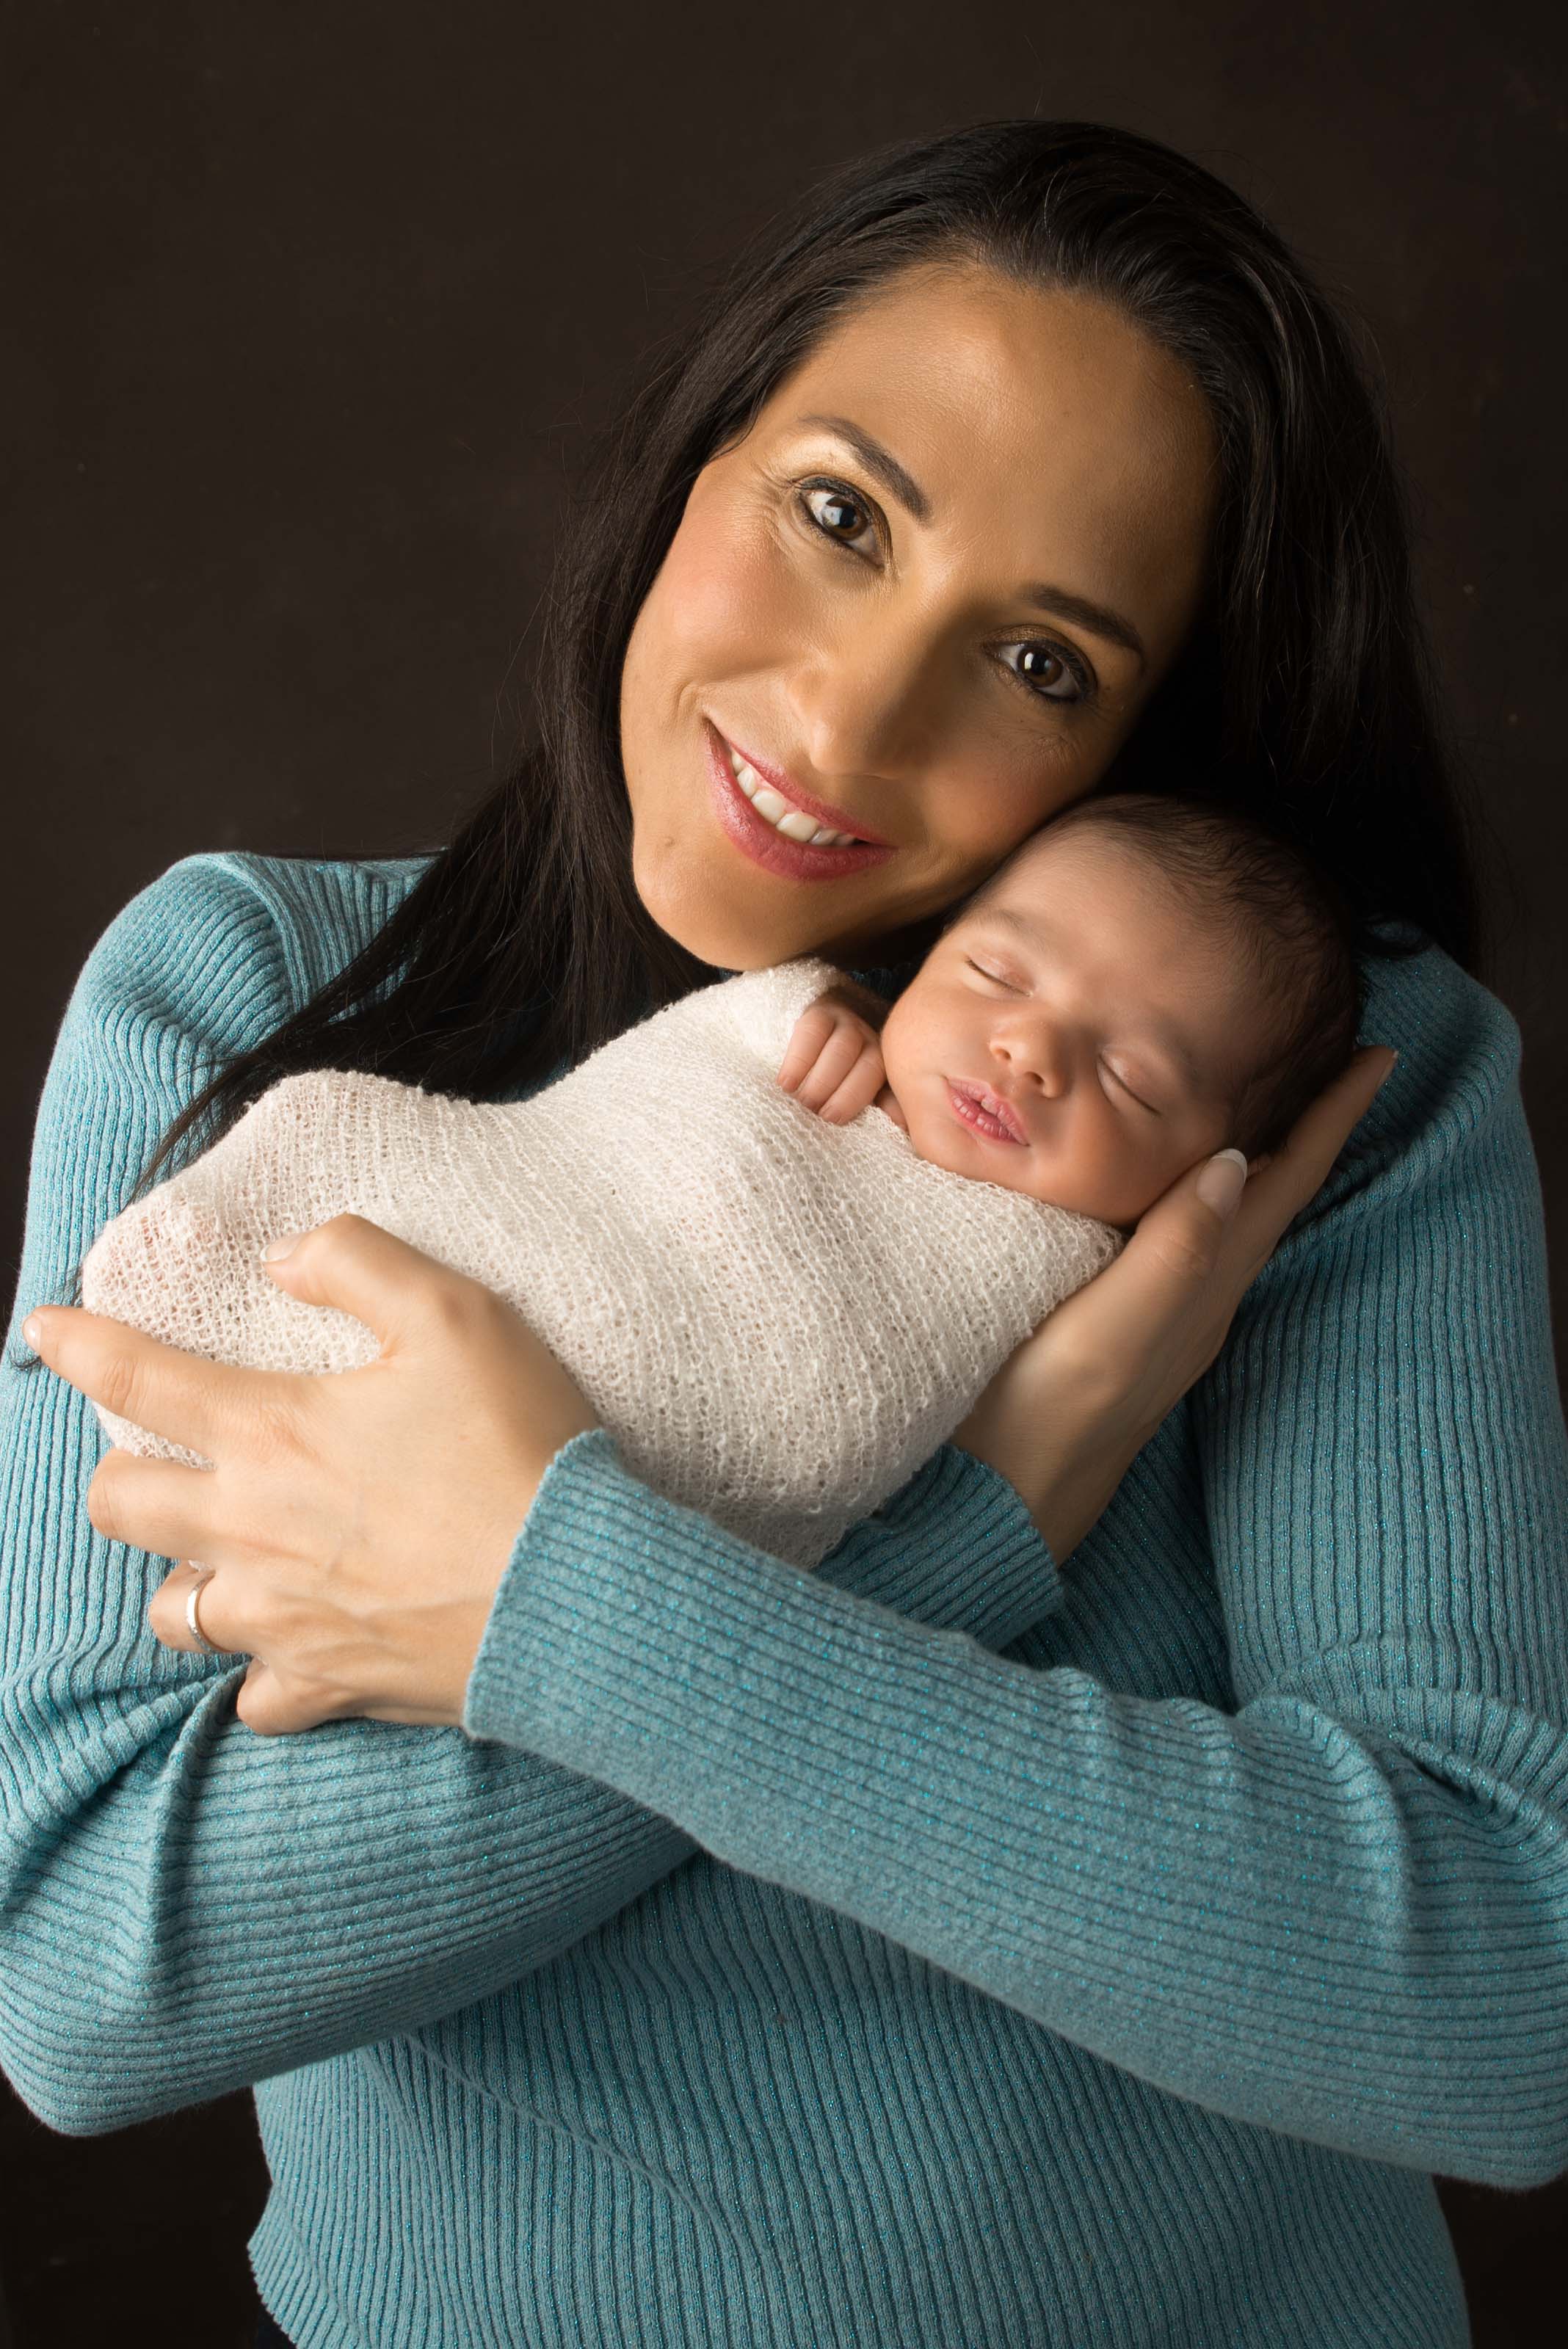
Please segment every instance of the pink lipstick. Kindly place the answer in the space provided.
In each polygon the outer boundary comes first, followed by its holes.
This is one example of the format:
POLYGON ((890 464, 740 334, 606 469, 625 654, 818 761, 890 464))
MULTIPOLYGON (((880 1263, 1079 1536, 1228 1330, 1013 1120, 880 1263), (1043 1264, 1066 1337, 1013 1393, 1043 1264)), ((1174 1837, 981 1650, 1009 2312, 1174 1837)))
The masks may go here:
POLYGON ((856 845, 815 846, 788 838, 757 812, 737 781, 729 757, 730 746, 710 721, 704 719, 711 775, 711 795, 720 822, 735 845, 762 868, 793 880, 828 880, 859 873, 887 861, 896 852, 892 843, 865 837, 854 817, 799 792, 797 787, 735 746, 736 755, 753 770, 760 781, 827 828, 857 833, 856 845))

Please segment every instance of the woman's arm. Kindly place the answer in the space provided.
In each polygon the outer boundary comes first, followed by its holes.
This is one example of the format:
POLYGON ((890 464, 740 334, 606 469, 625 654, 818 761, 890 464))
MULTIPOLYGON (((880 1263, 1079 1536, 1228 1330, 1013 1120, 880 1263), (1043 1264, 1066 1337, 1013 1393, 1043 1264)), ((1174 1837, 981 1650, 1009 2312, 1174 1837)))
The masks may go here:
MULTIPOLYGON (((39 1113, 21 1280, 0 1379, 0 1459, 5 1646, 0 1696, 0 2054, 24 2096, 54 2127, 78 2131, 115 2127, 432 2020, 542 1964, 692 1855, 691 1838, 634 1802, 549 1760, 440 1732, 349 1720, 288 1740, 258 1739, 234 1717, 240 1667, 170 1653, 148 1631, 146 1606, 168 1563, 95 1534, 81 1502, 103 1440, 84 1397, 27 1360, 15 1324, 31 1305, 57 1297, 164 1124, 222 1061, 270 1029, 324 972, 235 860, 199 858, 175 867, 124 911, 90 957, 67 1014, 39 1113)), ((850 1535, 818 1572, 888 1606, 1005 1645, 1061 1599, 1056 1569, 1010 1485, 967 1455, 944 1447, 880 1514, 850 1535)), ((284 875, 322 914, 323 875, 284 875)), ((388 909, 370 893, 360 920, 388 909)))
POLYGON ((1517 1037, 1505 1012, 1434 955, 1385 975, 1373 1018, 1407 1046, 1370 1141, 1349 1155, 1319 1213, 1294 1231, 1248 1299, 1228 1352, 1192 1403, 1238 1707, 1123 1694, 1072 1667, 1035 1671, 747 1555, 628 1475, 602 1430, 567 1444, 545 1475, 503 1584, 469 1689, 469 1725, 587 1771, 677 1822, 717 1857, 840 1909, 1146 2080, 1229 2116, 1383 2161, 1523 2188, 1568 2164, 1568 1475, 1548 1329, 1539 1192, 1516 1087, 1517 1037))

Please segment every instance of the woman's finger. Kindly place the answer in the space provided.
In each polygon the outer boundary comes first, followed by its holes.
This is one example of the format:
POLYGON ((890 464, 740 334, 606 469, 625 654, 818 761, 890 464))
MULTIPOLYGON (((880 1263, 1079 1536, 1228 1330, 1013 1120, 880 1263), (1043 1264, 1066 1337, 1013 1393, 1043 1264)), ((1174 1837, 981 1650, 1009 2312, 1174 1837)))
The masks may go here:
POLYGON ((126 1324, 73 1307, 36 1307, 24 1324, 23 1336, 47 1367, 116 1417, 208 1458, 220 1456, 227 1432, 265 1397, 279 1394, 291 1383, 284 1373, 251 1371, 218 1363, 162 1343, 126 1324))
POLYGON ((332 1716, 331 1712, 313 1703, 301 1685, 282 1676, 260 1660, 252 1661, 236 1696, 236 1712, 241 1721, 256 1734, 272 1736, 298 1733, 332 1716))
POLYGON ((1168 1346, 1199 1364, 1212 1358, 1244 1290, 1289 1224, 1320 1188, 1340 1151, 1393 1064, 1394 1056, 1379 1046, 1366 1049, 1311 1107, 1264 1171, 1246 1181, 1239 1154, 1226 1153, 1189 1171, 1146 1213, 1117 1259, 1052 1315, 1060 1342, 1078 1341, 1085 1370, 1103 1372, 1117 1389, 1137 1383, 1134 1371, 1158 1369, 1168 1346))
POLYGON ((226 1653, 244 1655, 244 1634, 231 1602, 231 1591, 237 1586, 234 1577, 226 1587, 222 1574, 190 1559, 178 1565, 159 1587, 149 1605, 148 1620, 156 1639, 165 1647, 185 1652, 205 1652, 189 1619, 192 1591, 198 1592, 196 1625, 211 1645, 226 1653))
POLYGON ((106 1454, 95 1471, 85 1496, 88 1520, 106 1538, 153 1555, 172 1557, 208 1555, 212 1546, 213 1481, 211 1473, 178 1463, 139 1456, 116 1447, 106 1454))
POLYGON ((363 1216, 343 1213, 305 1233, 275 1241, 272 1247, 287 1252, 265 1257, 266 1270, 294 1297, 309 1304, 340 1309, 366 1325, 386 1346, 400 1345, 429 1329, 436 1314, 436 1300, 469 1289, 488 1297, 483 1288, 363 1216))
POLYGON ((1364 1047, 1343 1074, 1326 1088, 1302 1115, 1288 1138, 1249 1181, 1236 1221, 1235 1245, 1259 1266, 1269 1256, 1287 1227, 1320 1191, 1350 1136, 1396 1064, 1397 1054, 1385 1046, 1364 1047))

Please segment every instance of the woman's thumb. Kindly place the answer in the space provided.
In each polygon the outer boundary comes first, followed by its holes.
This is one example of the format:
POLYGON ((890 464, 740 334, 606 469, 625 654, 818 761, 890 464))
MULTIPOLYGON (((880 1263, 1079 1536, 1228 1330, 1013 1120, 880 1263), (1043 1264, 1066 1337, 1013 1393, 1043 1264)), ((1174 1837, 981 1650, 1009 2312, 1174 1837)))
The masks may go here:
POLYGON ((1163 1287, 1172 1279, 1181 1290, 1205 1279, 1216 1267, 1224 1236, 1234 1219, 1247 1181, 1248 1163, 1241 1152, 1227 1148, 1188 1171, 1143 1215, 1124 1255, 1127 1262, 1163 1287))
POLYGON ((1193 1196, 1214 1214, 1221 1226, 1231 1223, 1236 1213, 1249 1175, 1248 1158, 1238 1149, 1227 1148, 1208 1160, 1199 1169, 1193 1183, 1193 1196))
POLYGON ((306 1232, 276 1235, 263 1252, 265 1268, 277 1284, 304 1303, 342 1310, 367 1326, 385 1344, 408 1334, 415 1319, 417 1275, 437 1271, 451 1277, 431 1258, 368 1218, 346 1212, 306 1232))

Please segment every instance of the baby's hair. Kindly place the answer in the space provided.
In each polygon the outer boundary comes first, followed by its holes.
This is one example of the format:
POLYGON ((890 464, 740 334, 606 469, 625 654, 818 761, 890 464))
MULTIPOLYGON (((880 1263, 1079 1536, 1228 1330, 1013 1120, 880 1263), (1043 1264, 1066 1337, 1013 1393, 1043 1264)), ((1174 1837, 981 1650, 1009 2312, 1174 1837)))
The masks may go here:
MULTIPOLYGON (((1235 1104, 1234 1144, 1251 1159, 1278 1147, 1311 1101, 1346 1066, 1355 1048, 1365 994, 1355 915, 1336 883, 1315 860, 1252 815, 1221 803, 1144 793, 1119 793, 1083 801, 1030 836, 1014 855, 1075 830, 1096 828, 1147 851, 1152 871, 1202 908, 1228 917, 1264 1001, 1278 1014, 1273 1050, 1246 1082, 1235 1104)), ((945 926, 973 913, 998 886, 1014 860, 1011 859, 955 911, 945 926)))

